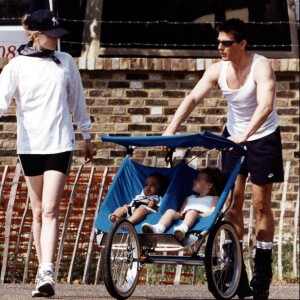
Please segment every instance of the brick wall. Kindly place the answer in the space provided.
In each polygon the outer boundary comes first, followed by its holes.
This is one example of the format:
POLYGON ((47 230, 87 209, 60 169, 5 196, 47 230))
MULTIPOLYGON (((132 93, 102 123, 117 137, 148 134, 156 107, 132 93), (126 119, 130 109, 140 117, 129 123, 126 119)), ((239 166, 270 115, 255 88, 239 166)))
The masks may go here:
MULTIPOLYGON (((99 136, 112 134, 125 135, 158 135, 162 133, 182 100, 194 86, 201 77, 205 69, 216 60, 212 59, 182 59, 160 58, 77 58, 76 61, 81 73, 89 112, 93 122, 92 133, 97 153, 93 164, 99 166, 118 166, 125 154, 124 148, 100 142, 99 136)), ((287 198, 286 225, 292 224, 295 205, 299 183, 299 59, 272 59, 271 63, 276 73, 277 80, 276 95, 282 133, 284 161, 291 160, 291 165, 287 198)), ((226 103, 222 94, 216 85, 202 105, 197 107, 193 113, 179 129, 178 133, 191 133, 206 130, 216 133, 220 133, 226 118, 226 103)), ((13 104, 9 110, 0 120, 0 165, 14 165, 16 161, 16 125, 15 108, 13 104)), ((159 155, 158 165, 163 165, 163 154, 153 149, 137 149, 134 158, 139 161, 150 160, 153 155, 159 155)), ((274 198, 273 207, 277 221, 280 214, 280 202, 282 195, 282 184, 275 184, 274 189, 274 198)), ((81 135, 77 134, 78 148, 74 157, 74 164, 82 164, 82 146, 81 135)), ((0 63, 0 68, 6 64, 8 60, 2 59, 0 63)), ((246 214, 250 204, 250 195, 248 195, 248 205, 246 201, 246 214)), ((216 160, 216 154, 212 153, 212 160, 214 164, 216 160)), ((200 159, 198 167, 203 166, 204 161, 200 159)))

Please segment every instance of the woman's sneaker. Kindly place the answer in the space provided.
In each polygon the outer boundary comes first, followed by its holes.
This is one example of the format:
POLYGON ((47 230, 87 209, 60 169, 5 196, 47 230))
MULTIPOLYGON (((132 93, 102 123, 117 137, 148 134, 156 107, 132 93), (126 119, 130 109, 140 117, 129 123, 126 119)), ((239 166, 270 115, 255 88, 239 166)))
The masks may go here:
MULTIPOLYGON (((37 284, 37 288, 36 289, 42 296, 43 297, 49 297, 55 295, 54 283, 54 279, 53 272, 49 270, 45 270, 41 272, 39 280, 37 284)), ((40 296, 32 296, 35 297, 42 297, 40 296)))
POLYGON ((45 297, 36 289, 32 291, 32 297, 45 297))
MULTIPOLYGON (((32 297, 43 297, 43 296, 37 289, 37 288, 36 289, 32 291, 32 297)), ((39 267, 36 275, 35 282, 35 283, 37 287, 38 282, 39 282, 41 277, 40 272, 40 267, 39 267)))

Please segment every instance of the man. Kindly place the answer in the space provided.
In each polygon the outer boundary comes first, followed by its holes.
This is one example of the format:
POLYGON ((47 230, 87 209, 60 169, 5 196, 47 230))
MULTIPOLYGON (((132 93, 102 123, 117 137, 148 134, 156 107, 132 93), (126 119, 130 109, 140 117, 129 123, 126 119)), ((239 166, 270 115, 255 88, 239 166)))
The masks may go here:
MULTIPOLYGON (((255 224, 256 238, 256 248, 254 273, 250 284, 253 289, 254 299, 268 299, 269 293, 269 288, 272 278, 272 244, 274 232, 274 221, 271 209, 271 195, 273 182, 283 182, 283 170, 281 140, 278 118, 275 105, 275 76, 269 61, 260 55, 247 53, 246 49, 247 41, 246 26, 244 22, 238 19, 230 19, 220 25, 218 31, 218 48, 222 60, 213 64, 207 69, 200 80, 191 92, 183 101, 177 110, 173 118, 163 135, 173 135, 179 126, 192 112, 196 106, 200 104, 214 86, 218 83, 228 103, 227 122, 222 135, 237 143, 241 143, 247 147, 247 153, 245 161, 237 178, 235 190, 235 202, 227 218, 234 224, 240 240, 243 241, 244 229, 244 223, 242 211, 247 174, 251 175, 253 204, 256 220, 255 224)), ((243 264, 241 281, 237 293, 240 299, 251 296, 252 291, 249 285, 245 265, 243 264)), ((225 173, 230 172, 237 158, 233 150, 222 154, 222 168, 225 173)))

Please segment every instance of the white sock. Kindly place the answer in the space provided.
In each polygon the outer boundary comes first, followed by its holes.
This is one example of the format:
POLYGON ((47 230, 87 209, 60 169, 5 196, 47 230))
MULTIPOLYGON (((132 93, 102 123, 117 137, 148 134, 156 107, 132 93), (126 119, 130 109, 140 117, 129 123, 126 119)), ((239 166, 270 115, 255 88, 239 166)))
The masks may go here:
POLYGON ((164 232, 166 228, 165 225, 164 225, 160 223, 154 225, 157 230, 157 233, 163 233, 164 232))
POLYGON ((225 239, 224 243, 225 245, 233 243, 232 242, 232 240, 225 239))
POLYGON ((266 242, 256 241, 256 248, 265 249, 271 250, 273 245, 273 242, 266 242))

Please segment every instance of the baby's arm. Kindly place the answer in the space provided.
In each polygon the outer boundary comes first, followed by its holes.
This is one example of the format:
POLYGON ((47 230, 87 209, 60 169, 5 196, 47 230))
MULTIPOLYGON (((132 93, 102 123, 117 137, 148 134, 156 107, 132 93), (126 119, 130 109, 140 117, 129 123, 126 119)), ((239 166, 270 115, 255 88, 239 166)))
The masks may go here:
POLYGON ((179 211, 179 213, 183 214, 182 213, 187 203, 188 199, 188 197, 186 197, 183 202, 179 211))
POLYGON ((154 199, 150 199, 147 205, 148 207, 153 208, 157 206, 156 201, 154 199))
POLYGON ((212 199, 211 207, 209 211, 206 213, 200 213, 201 217, 209 216, 214 211, 218 201, 219 197, 217 196, 213 196, 212 199))

